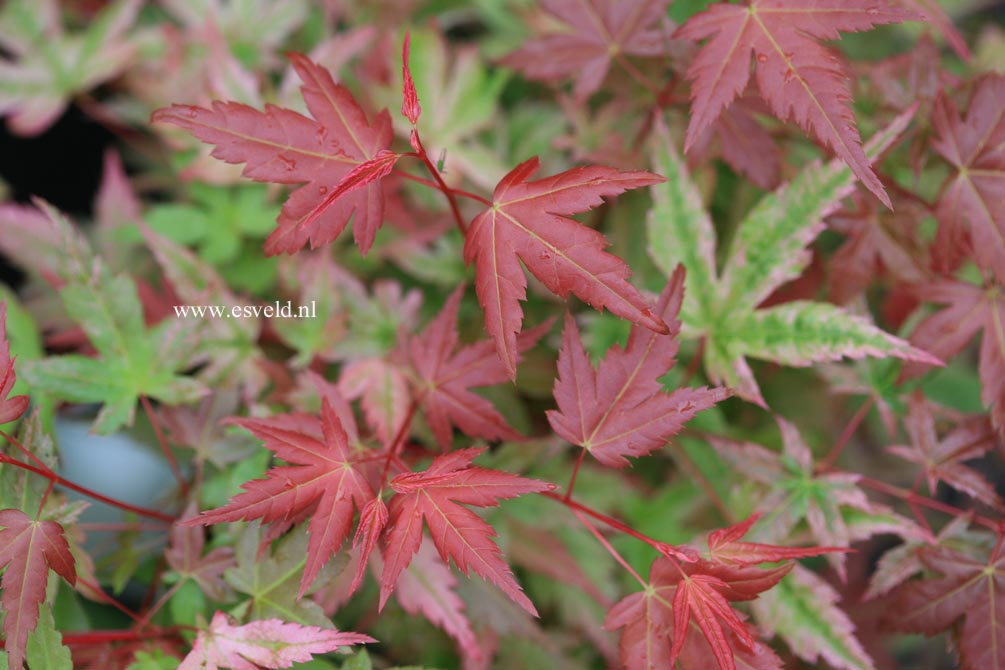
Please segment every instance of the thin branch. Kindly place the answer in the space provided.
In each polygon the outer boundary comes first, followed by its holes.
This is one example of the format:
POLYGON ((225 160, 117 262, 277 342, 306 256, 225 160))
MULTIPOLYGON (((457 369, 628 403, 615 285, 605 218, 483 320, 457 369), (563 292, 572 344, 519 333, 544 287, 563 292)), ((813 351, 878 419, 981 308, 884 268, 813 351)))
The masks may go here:
POLYGON ((585 516, 582 512, 573 509, 572 512, 596 538, 608 552, 625 570, 629 572, 644 589, 648 587, 648 584, 620 554, 589 520, 585 516))
POLYGON ((22 462, 0 453, 0 463, 5 463, 34 473, 43 476, 59 485, 77 492, 96 500, 126 511, 133 512, 140 515, 173 524, 176 519, 172 516, 153 510, 134 505, 109 497, 65 479, 56 474, 50 470, 40 468, 22 462))
MULTIPOLYGON (((972 512, 942 502, 873 478, 862 476, 858 480, 859 484, 874 490, 903 500, 913 505, 918 505, 956 517, 972 514, 972 512)), ((973 522, 979 524, 996 532, 1000 532, 1003 523, 981 515, 973 514, 973 522)))
POLYGON ((167 461, 183 497, 187 497, 189 490, 189 484, 183 475, 173 452, 168 444, 148 398, 144 395, 140 395, 140 401, 149 420, 154 430, 159 446, 167 461))
POLYGON ((586 455, 586 448, 581 449, 576 461, 567 489, 563 497, 564 501, 568 501, 572 495, 578 474, 586 455))
POLYGON ((849 421, 830 451, 824 459, 818 464, 818 468, 828 468, 832 467, 862 422, 866 417, 871 409, 875 401, 874 397, 870 396, 859 408, 849 421))
POLYGON ((386 483, 392 461, 397 456, 397 452, 405 440, 418 407, 418 404, 414 399, 410 404, 405 417, 398 431, 394 437, 388 448, 381 477, 382 485, 386 483))

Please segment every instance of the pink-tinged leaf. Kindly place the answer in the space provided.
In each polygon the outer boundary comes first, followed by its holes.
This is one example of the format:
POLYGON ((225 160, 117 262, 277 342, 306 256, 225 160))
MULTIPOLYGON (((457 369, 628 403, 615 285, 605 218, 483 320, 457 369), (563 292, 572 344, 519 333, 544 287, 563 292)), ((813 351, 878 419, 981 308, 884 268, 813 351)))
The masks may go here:
POLYGON ((286 184, 305 184, 291 194, 280 214, 277 229, 266 239, 266 253, 294 253, 309 242, 312 248, 332 242, 352 218, 354 238, 362 253, 366 254, 383 219, 383 179, 390 171, 396 155, 386 153, 392 139, 391 119, 385 111, 370 122, 347 88, 336 83, 329 72, 303 55, 294 53, 288 56, 303 85, 301 90, 312 119, 287 109, 267 104, 263 112, 236 102, 213 102, 211 109, 179 104, 153 112, 152 121, 167 123, 183 128, 204 142, 215 145, 212 156, 228 163, 245 164, 243 174, 253 180, 286 184))
MULTIPOLYGON (((452 442, 452 426, 458 426, 467 436, 492 440, 512 440, 520 438, 488 400, 472 392, 471 388, 498 384, 507 380, 507 372, 492 343, 484 340, 459 348, 456 321, 463 290, 461 286, 453 292, 438 315, 421 334, 410 339, 408 351, 411 364, 416 374, 414 386, 430 427, 441 449, 448 450, 452 442)), ((522 353, 535 345, 551 326, 550 321, 517 336, 518 353, 522 353)))
POLYGON ((595 579, 590 577, 581 566, 582 559, 573 555, 553 529, 548 529, 525 524, 510 519, 509 526, 511 540, 509 544, 510 559, 513 563, 533 572, 543 575, 549 579, 564 583, 581 590, 602 605, 609 608, 609 599, 598 586, 595 579))
MULTIPOLYGON (((169 545, 164 554, 168 566, 180 575, 194 580, 208 597, 216 601, 224 601, 230 590, 222 578, 224 571, 235 564, 235 553, 233 547, 218 547, 203 556, 205 541, 205 531, 202 527, 183 526, 177 523, 171 529, 169 545)), ((183 518, 193 518, 197 510, 195 504, 190 504, 183 513, 183 518)))
POLYGON ((22 668, 29 633, 37 626, 40 605, 45 599, 50 568, 74 586, 76 579, 75 563, 61 525, 55 522, 34 520, 19 510, 7 509, 0 512, 0 569, 6 568, 0 582, 3 591, 0 604, 4 613, 3 628, 9 668, 22 668))
POLYGON ((889 592, 923 570, 923 565, 920 555, 925 548, 935 545, 947 545, 955 541, 967 540, 968 528, 972 520, 972 513, 953 518, 934 538, 931 534, 908 538, 904 544, 885 551, 878 561, 869 581, 869 586, 862 598, 866 602, 889 592))
POLYGON ((886 448, 892 453, 923 467, 930 493, 934 496, 939 480, 965 493, 988 505, 1002 507, 1002 501, 992 484, 978 471, 964 465, 965 461, 979 458, 995 447, 996 442, 994 430, 985 416, 962 421, 940 441, 930 404, 920 391, 916 391, 911 397, 905 425, 911 441, 910 445, 894 445, 886 448))
POLYGON ((0 302, 0 425, 14 420, 21 416, 27 408, 29 403, 29 397, 24 395, 9 397, 16 380, 15 366, 15 359, 11 357, 9 345, 6 334, 7 307, 5 302, 0 302))
POLYGON ((776 588, 766 593, 752 604, 754 615, 761 628, 769 635, 779 634, 794 653, 814 667, 821 661, 841 670, 873 670, 876 666, 855 635, 855 627, 845 612, 838 607, 839 595, 830 585, 812 571, 797 565, 788 577, 776 588))
POLYGON ((779 148, 768 132, 755 118, 754 113, 762 112, 760 101, 742 96, 736 103, 726 108, 715 121, 696 138, 689 150, 689 158, 693 161, 706 159, 718 154, 734 171, 744 176, 760 188, 767 190, 777 188, 781 178, 782 157, 779 148))
POLYGON ((202 516, 182 522, 183 525, 216 523, 260 519, 264 522, 290 523, 309 517, 307 559, 299 589, 301 596, 308 590, 322 568, 349 535, 355 511, 364 507, 374 496, 374 492, 348 447, 348 438, 332 407, 325 401, 322 406, 321 418, 305 415, 282 415, 266 419, 234 419, 233 423, 242 426, 264 441, 264 446, 290 465, 277 466, 268 471, 265 478, 247 482, 241 486, 245 491, 220 508, 204 512, 202 516))
POLYGON ((985 287, 952 280, 944 280, 918 286, 916 292, 927 301, 947 306, 920 323, 910 336, 911 342, 947 362, 957 355, 978 332, 983 331, 979 353, 978 370, 982 387, 981 400, 990 409, 992 423, 1001 437, 1005 435, 1005 294, 993 284, 985 287))
POLYGON ((934 26, 957 55, 965 61, 971 61, 972 54, 966 43, 965 39, 955 27, 952 20, 940 5, 938 0, 900 0, 901 3, 921 14, 930 25, 934 26))
POLYGON ((411 615, 420 615, 445 631, 454 639, 464 654, 479 656, 481 649, 467 614, 465 604, 455 591, 458 581, 456 576, 438 555, 430 543, 423 543, 406 570, 401 573, 395 587, 395 597, 404 610, 411 615))
POLYGON ((114 149, 109 149, 104 153, 102 179, 94 202, 95 220, 102 229, 109 230, 134 223, 141 218, 141 205, 124 169, 119 155, 114 149))
POLYGON ((865 291, 880 276, 887 275, 898 281, 916 283, 925 280, 926 272, 923 259, 927 256, 918 236, 918 223, 925 218, 927 207, 919 202, 904 201, 893 214, 874 206, 875 201, 866 197, 855 197, 855 208, 842 211, 828 219, 828 227, 839 232, 848 238, 829 260, 828 293, 836 303, 845 304, 865 291))
POLYGON ((726 389, 684 388, 665 394, 658 379, 673 367, 679 344, 677 338, 681 325, 677 318, 683 297, 684 270, 679 266, 664 289, 655 308, 655 315, 669 325, 669 334, 660 334, 639 326, 634 326, 625 350, 617 346, 611 349, 597 371, 593 369, 585 353, 575 321, 567 314, 554 392, 559 409, 548 411, 548 419, 556 433, 571 443, 581 446, 606 465, 619 468, 628 465, 627 457, 643 456, 661 447, 697 413, 728 397, 726 389))
POLYGON ((569 218, 573 214, 587 211, 601 204, 603 197, 611 197, 632 189, 661 182, 662 178, 647 172, 620 172, 611 168, 595 166, 574 168, 555 176, 531 182, 526 181, 539 169, 540 161, 535 157, 517 166, 500 181, 494 192, 492 206, 474 218, 466 238, 464 254, 466 263, 475 263, 477 296, 485 312, 486 328, 493 340, 510 378, 515 378, 518 349, 517 338, 522 326, 523 313, 519 303, 526 298, 526 279, 519 261, 552 292, 564 299, 571 292, 598 309, 605 308, 617 315, 661 333, 669 332, 667 326, 653 314, 645 299, 627 280, 631 273, 624 261, 604 251, 609 244, 603 235, 569 218))
POLYGON ((526 42, 503 60, 504 65, 520 70, 527 78, 552 82, 574 77, 576 81, 573 90, 576 100, 582 102, 600 88, 615 57, 633 56, 654 57, 667 53, 668 33, 662 26, 670 0, 544 0, 541 8, 566 25, 565 29, 549 33, 526 42))
POLYGON ((1005 201, 1005 86, 1005 75, 982 79, 973 96, 964 121, 955 106, 943 95, 936 101, 932 121, 936 134, 931 147, 955 168, 956 174, 947 180, 935 211, 940 225, 935 250, 937 254, 944 245, 951 247, 958 238, 968 239, 970 248, 979 265, 994 273, 1001 282, 1005 282, 1005 213, 1000 203, 1005 201))
POLYGON ((746 89, 753 69, 759 93, 775 116, 784 121, 793 121, 836 153, 865 185, 889 208, 890 200, 865 155, 849 104, 850 94, 844 69, 837 57, 816 41, 838 39, 841 32, 866 31, 876 26, 923 18, 918 13, 893 6, 884 0, 845 0, 841 2, 805 4, 796 0, 753 0, 749 6, 716 4, 689 19, 677 32, 677 36, 695 41, 708 40, 695 57, 688 71, 692 83, 692 108, 686 143, 687 151, 700 136, 746 89))
POLYGON ((421 108, 414 82, 411 73, 409 64, 410 46, 410 33, 406 33, 403 43, 402 50, 403 97, 401 114, 406 117, 413 126, 415 126, 421 114, 421 108))
POLYGON ((313 655, 332 652, 343 646, 376 642, 373 638, 362 634, 330 630, 272 619, 255 621, 239 626, 231 624, 223 612, 216 612, 208 629, 200 630, 192 649, 179 666, 177 670, 216 670, 226 668, 233 670, 251 670, 288 668, 295 664, 313 660, 313 655))
POLYGON ((423 519, 430 529, 433 541, 443 560, 452 559, 457 567, 466 574, 472 571, 499 587, 506 595, 535 617, 536 609, 517 584, 508 566, 501 558, 501 551, 491 538, 496 535, 492 527, 471 511, 457 503, 482 507, 496 506, 499 500, 512 498, 523 494, 552 490, 553 485, 504 472, 484 469, 470 464, 485 449, 465 449, 437 457, 425 472, 400 474, 391 481, 391 486, 397 494, 390 502, 388 528, 385 534, 384 570, 382 575, 380 603, 382 607, 393 590, 400 574, 408 566, 421 543, 423 519))
POLYGON ((845 517, 846 512, 883 519, 870 527, 865 527, 864 532, 889 532, 891 525, 898 527, 896 517, 891 521, 889 508, 871 501, 857 484, 860 475, 843 472, 817 473, 812 452, 793 424, 776 417, 784 444, 783 454, 752 443, 744 443, 713 437, 710 442, 720 456, 751 481, 763 484, 763 493, 754 506, 762 515, 755 523, 759 537, 776 543, 790 536, 801 522, 805 521, 814 539, 820 544, 833 567, 843 579, 845 573, 845 554, 839 550, 848 548, 852 541, 865 538, 853 531, 845 517))
POLYGON ((945 547, 926 549, 920 554, 922 563, 939 576, 904 584, 897 592, 889 613, 889 622, 894 629, 932 635, 956 626, 956 644, 961 656, 961 670, 1005 670, 1005 588, 1005 548, 1000 541, 986 560, 980 560, 945 547))
POLYGON ((381 358, 374 357, 357 360, 344 366, 337 388, 346 398, 353 400, 360 398, 366 422, 373 428, 380 440, 386 444, 394 437, 405 420, 409 401, 408 385, 403 370, 381 358))

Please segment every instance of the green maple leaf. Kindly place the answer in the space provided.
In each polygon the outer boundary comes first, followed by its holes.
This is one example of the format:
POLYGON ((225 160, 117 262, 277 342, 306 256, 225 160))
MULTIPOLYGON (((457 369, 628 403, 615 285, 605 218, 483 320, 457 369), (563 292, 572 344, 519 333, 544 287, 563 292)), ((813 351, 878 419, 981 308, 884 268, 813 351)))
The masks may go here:
MULTIPOLYGON (((285 621, 331 629, 333 625, 320 606, 309 598, 298 599, 298 590, 306 562, 308 537, 305 524, 284 537, 271 551, 259 557, 259 547, 263 536, 259 524, 249 524, 239 537, 235 548, 237 566, 224 572, 224 580, 237 591, 250 597, 239 606, 241 616, 247 613, 250 620, 277 618, 285 621)), ((338 573, 345 565, 345 561, 332 561, 323 568, 315 584, 321 583, 338 573)))
POLYGON ((93 426, 94 432, 106 434, 132 423, 138 398, 145 396, 169 404, 182 404, 196 400, 206 392, 204 386, 195 380, 177 373, 189 363, 191 336, 169 319, 152 328, 145 326, 142 306, 133 280, 125 275, 114 276, 103 262, 92 254, 85 241, 74 233, 71 225, 49 206, 40 202, 41 208, 66 238, 66 255, 59 270, 66 283, 59 292, 69 317, 81 326, 97 352, 95 357, 76 354, 49 357, 42 360, 26 362, 21 372, 34 393, 46 393, 63 400, 81 403, 103 403, 93 426))
MULTIPOLYGON (((841 160, 808 167, 790 183, 763 197, 740 223, 720 273, 716 263, 717 240, 711 220, 664 123, 658 123, 654 168, 668 180, 651 188, 655 202, 648 221, 650 255, 668 277, 679 262, 687 269, 687 288, 681 314, 685 335, 705 337, 704 366, 712 381, 730 386, 744 399, 767 406, 746 359, 751 357, 791 366, 801 366, 848 357, 893 357, 938 365, 939 360, 832 304, 799 300, 761 309, 757 306, 783 284, 799 276, 811 260, 807 247, 824 228, 823 220, 854 187, 854 175, 841 160)), ((914 115, 911 109, 873 137, 864 150, 872 161, 893 144, 914 115)))

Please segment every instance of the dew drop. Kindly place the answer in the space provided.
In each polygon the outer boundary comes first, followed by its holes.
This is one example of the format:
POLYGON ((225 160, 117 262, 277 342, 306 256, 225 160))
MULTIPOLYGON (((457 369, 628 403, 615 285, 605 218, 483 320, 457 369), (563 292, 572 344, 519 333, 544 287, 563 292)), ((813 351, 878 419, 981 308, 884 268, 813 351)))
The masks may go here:
POLYGON ((185 117, 193 119, 197 117, 197 111, 193 108, 189 107, 185 107, 180 110, 180 114, 185 117))
POLYGON ((324 195, 328 192, 328 188, 327 187, 322 185, 323 186, 319 186, 318 191, 320 195, 324 195))
POLYGON ((768 59, 766 55, 764 54, 759 53, 756 57, 757 61, 761 63, 765 63, 768 59))
POLYGON ((293 171, 296 167, 296 161, 293 159, 280 154, 277 159, 282 163, 284 168, 288 171, 293 171))
POLYGON ((547 252, 541 252, 539 255, 540 260, 545 261, 546 261, 551 259, 551 254, 547 252))
POLYGON ((784 81, 787 82, 791 81, 791 80, 795 74, 794 69, 790 68, 785 71, 784 76, 784 81))

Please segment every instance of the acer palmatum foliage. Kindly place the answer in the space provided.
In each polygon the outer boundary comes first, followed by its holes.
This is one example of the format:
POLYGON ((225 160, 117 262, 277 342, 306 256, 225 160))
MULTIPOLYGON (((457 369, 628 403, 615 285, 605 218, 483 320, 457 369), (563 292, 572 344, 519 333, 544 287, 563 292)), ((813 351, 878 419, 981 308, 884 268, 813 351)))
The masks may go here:
POLYGON ((837 39, 841 33, 868 30, 878 25, 921 19, 922 15, 904 9, 884 0, 844 0, 832 3, 806 2, 788 0, 754 0, 747 6, 716 4, 692 18, 676 32, 679 37, 692 40, 710 39, 697 54, 688 71, 692 86, 693 106, 686 147, 746 89, 753 69, 758 90, 774 115, 783 120, 792 120, 835 152, 885 205, 892 206, 889 197, 862 150, 861 140, 848 103, 851 98, 840 60, 816 41, 837 39))
MULTIPOLYGON (((14 202, 0 203, 0 252, 28 278, 21 290, 0 290, 0 666, 15 670, 322 667, 343 670, 416 667, 497 670, 532 668, 905 670, 951 643, 960 670, 1005 670, 1001 456, 1005 429, 1004 78, 990 71, 1005 40, 991 25, 973 41, 978 0, 905 0, 686 2, 663 0, 543 0, 501 4, 390 0, 374 3, 245 0, 92 3, 10 0, 0 6, 0 113, 14 134, 42 133, 69 104, 116 134, 86 229, 4 172, 14 202), (145 506, 110 497, 63 476, 56 447, 70 446, 69 405, 93 405, 95 434, 136 429, 159 453, 176 487, 145 506), (122 510, 124 519, 94 518, 67 490, 122 510), (278 306, 310 305, 313 318, 284 318, 278 306)), ((88 161, 62 155, 42 158, 51 183, 63 181, 55 167, 88 161)), ((123 468, 92 448, 86 457, 119 477, 123 468)))

